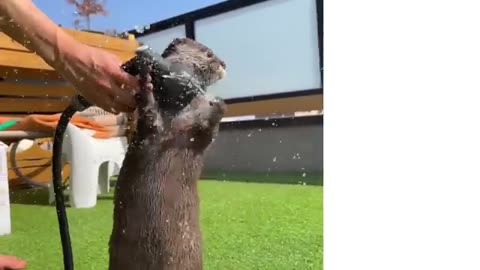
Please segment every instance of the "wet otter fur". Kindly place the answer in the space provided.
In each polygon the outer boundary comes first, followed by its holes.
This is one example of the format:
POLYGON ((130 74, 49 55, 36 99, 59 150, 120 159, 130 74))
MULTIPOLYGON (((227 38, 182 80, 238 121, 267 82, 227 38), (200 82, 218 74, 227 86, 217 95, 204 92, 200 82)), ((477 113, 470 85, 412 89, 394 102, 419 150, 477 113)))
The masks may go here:
MULTIPOLYGON (((149 270, 199 270, 203 269, 201 234, 199 220, 199 198, 197 184, 203 165, 203 154, 217 134, 220 121, 225 111, 225 104, 221 99, 203 94, 196 95, 191 101, 180 109, 175 106, 169 107, 155 89, 147 88, 148 83, 156 78, 147 77, 142 84, 145 86, 137 97, 138 107, 135 123, 136 127, 120 171, 114 196, 114 222, 109 244, 109 270, 132 270, 136 269, 149 270)), ((189 39, 175 39, 164 52, 162 57, 173 63, 178 62, 188 65, 202 87, 208 86, 223 78, 225 71, 225 64, 209 49, 201 44, 189 39)), ((174 78, 163 82, 163 88, 185 87, 174 78)))

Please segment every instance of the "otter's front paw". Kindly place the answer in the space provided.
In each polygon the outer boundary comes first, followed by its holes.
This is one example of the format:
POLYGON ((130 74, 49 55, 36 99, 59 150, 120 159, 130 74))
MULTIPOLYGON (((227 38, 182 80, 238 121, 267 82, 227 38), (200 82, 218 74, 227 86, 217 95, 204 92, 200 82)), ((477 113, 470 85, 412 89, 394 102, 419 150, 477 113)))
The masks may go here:
POLYGON ((141 115, 145 114, 145 113, 154 109, 156 104, 155 99, 153 93, 153 87, 151 74, 152 68, 150 64, 140 75, 140 90, 135 96, 139 113, 141 115))
POLYGON ((217 97, 213 97, 205 95, 200 95, 195 97, 191 102, 173 122, 173 128, 179 131, 185 131, 193 129, 208 130, 214 128, 221 120, 226 110, 226 106, 224 102, 221 98, 217 97))

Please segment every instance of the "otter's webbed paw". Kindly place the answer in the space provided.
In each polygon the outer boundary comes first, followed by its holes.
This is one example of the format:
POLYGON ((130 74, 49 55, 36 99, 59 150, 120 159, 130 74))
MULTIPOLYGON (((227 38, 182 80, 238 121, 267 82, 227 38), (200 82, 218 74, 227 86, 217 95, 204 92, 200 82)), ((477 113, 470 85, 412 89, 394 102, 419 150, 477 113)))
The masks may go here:
POLYGON ((223 117, 226 107, 224 102, 221 98, 208 96, 209 95, 197 95, 188 106, 184 108, 180 114, 175 119, 173 123, 173 128, 179 131, 190 131, 188 130, 197 131, 213 131, 217 126, 223 117))
POLYGON ((158 106, 153 93, 154 85, 153 87, 151 74, 152 68, 151 66, 147 66, 146 69, 141 71, 139 75, 140 79, 140 84, 141 88, 139 92, 135 96, 137 104, 138 116, 138 124, 141 125, 141 128, 152 128, 156 127, 158 128, 161 124, 161 116, 158 110, 158 106))
POLYGON ((146 69, 139 74, 140 88, 140 92, 136 94, 135 99, 136 97, 137 106, 141 114, 155 107, 155 101, 153 93, 153 87, 151 73, 152 67, 148 66, 146 69))

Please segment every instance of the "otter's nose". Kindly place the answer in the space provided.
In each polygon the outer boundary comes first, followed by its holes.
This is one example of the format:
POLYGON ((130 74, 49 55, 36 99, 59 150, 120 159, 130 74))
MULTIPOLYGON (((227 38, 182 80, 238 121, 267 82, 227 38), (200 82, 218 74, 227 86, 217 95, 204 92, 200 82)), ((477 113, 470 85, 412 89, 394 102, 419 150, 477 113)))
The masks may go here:
POLYGON ((219 74, 219 78, 220 80, 226 77, 227 73, 224 67, 220 66, 219 67, 217 73, 219 74))

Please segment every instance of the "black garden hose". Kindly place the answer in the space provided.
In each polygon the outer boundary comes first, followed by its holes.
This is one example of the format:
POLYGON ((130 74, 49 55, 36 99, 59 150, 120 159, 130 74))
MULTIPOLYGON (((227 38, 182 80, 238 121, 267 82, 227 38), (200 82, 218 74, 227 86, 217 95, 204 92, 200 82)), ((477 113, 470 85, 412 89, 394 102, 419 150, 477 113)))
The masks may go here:
POLYGON ((73 101, 65 110, 61 115, 55 131, 53 143, 52 168, 53 185, 55 196, 55 202, 59 226, 59 230, 61 239, 63 255, 64 267, 65 270, 73 270, 74 268, 73 256, 70 237, 65 205, 63 192, 62 179, 62 149, 64 134, 71 118, 77 111, 82 111, 91 106, 86 100, 80 96, 76 96, 73 101))

